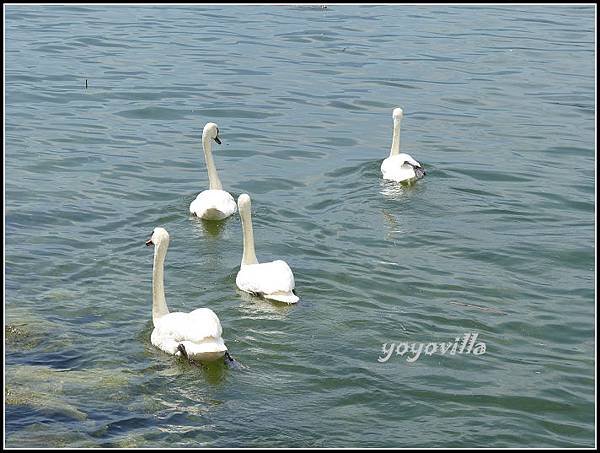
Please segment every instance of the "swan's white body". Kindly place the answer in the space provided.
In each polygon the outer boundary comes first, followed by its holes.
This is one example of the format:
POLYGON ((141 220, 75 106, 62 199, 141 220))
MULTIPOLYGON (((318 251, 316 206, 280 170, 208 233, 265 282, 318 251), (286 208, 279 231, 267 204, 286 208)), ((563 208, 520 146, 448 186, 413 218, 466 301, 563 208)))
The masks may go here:
POLYGON ((293 292, 295 285, 294 276, 288 264, 280 259, 272 262, 250 264, 246 265, 242 264, 236 278, 236 285, 241 289, 252 294, 260 295, 268 299, 289 303, 295 303, 300 299, 293 292))
POLYGON ((250 197, 246 194, 242 194, 238 199, 238 207, 242 221, 243 235, 243 255, 240 269, 236 278, 236 284, 238 288, 249 293, 261 296, 267 299, 293 304, 299 301, 299 297, 294 294, 295 281, 292 271, 285 261, 279 260, 263 263, 259 263, 255 255, 253 232, 251 217, 251 204, 250 197))
POLYGON ((207 220, 221 220, 226 218, 236 212, 236 204, 234 199, 228 192, 223 190, 221 182, 218 176, 212 155, 212 139, 220 143, 218 135, 218 126, 214 123, 207 123, 203 130, 202 140, 209 180, 209 190, 206 190, 197 195, 196 199, 191 203, 189 209, 190 213, 207 220))
POLYGON ((236 212, 236 204, 234 199, 231 194, 223 190, 214 189, 210 189, 204 191, 197 195, 196 199, 190 204, 190 213, 194 214, 200 218, 208 220, 221 220, 226 218, 236 212))
POLYGON ((415 160, 409 155, 404 153, 401 153, 396 155, 390 156, 383 161, 381 165, 381 169, 384 179, 400 182, 408 181, 422 178, 422 172, 418 175, 413 166, 420 167, 420 163, 415 160))
POLYGON ((420 163, 413 158, 408 154, 404 153, 400 153, 399 147, 400 141, 400 124, 403 114, 401 108, 396 108, 393 112, 393 118, 394 124, 392 145, 389 157, 384 160, 381 165, 381 171, 384 179, 399 182, 410 182, 422 178, 425 174, 420 163))
POLYGON ((151 335, 151 343, 163 351, 177 356, 182 355, 178 345, 183 345, 189 359, 204 361, 210 361, 223 357, 227 349, 222 338, 222 327, 216 314, 210 308, 199 308, 189 313, 179 312, 169 313, 165 298, 164 287, 164 261, 169 243, 169 234, 162 228, 156 228, 146 245, 155 245, 153 272, 153 319, 154 329, 151 335))
POLYGON ((189 313, 177 312, 170 313, 157 321, 151 336, 151 343, 168 354, 181 355, 177 347, 182 343, 189 358, 204 361, 214 360, 222 357, 227 349, 222 338, 222 327, 216 314, 210 308, 199 308, 189 313))

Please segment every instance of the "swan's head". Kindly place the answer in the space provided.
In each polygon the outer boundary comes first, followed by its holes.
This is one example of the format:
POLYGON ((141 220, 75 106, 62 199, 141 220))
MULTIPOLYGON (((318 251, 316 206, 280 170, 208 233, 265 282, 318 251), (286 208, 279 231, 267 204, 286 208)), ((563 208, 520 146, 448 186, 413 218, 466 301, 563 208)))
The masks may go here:
POLYGON ((237 202, 239 211, 250 211, 251 205, 251 200, 248 194, 244 193, 239 196, 237 202))
POLYGON ((168 233, 165 228, 160 227, 156 227, 153 231, 150 239, 146 241, 146 246, 154 245, 158 246, 164 242, 167 246, 170 238, 168 233))
POLYGON ((203 138, 208 137, 209 139, 213 139, 216 143, 221 144, 221 141, 218 135, 219 133, 219 129, 217 125, 217 124, 210 122, 205 125, 205 126, 203 130, 203 138))
POLYGON ((395 108, 393 111, 393 115, 392 115, 394 120, 401 120, 403 115, 403 110, 400 108, 395 108))

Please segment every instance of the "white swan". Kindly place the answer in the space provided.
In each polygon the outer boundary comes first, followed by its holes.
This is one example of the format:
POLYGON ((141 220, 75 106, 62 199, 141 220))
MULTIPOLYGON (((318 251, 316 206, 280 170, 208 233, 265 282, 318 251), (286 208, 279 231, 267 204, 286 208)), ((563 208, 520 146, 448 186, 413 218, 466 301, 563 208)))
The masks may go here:
POLYGON ((222 338, 222 327, 216 314, 210 308, 199 308, 189 313, 179 312, 169 313, 165 298, 164 285, 164 262, 169 244, 169 234, 164 228, 156 227, 151 237, 146 243, 147 246, 155 245, 153 270, 153 304, 152 313, 154 329, 151 335, 151 344, 168 353, 179 356, 183 355, 189 359, 204 361, 211 361, 225 356, 229 358, 226 347, 222 338))
POLYGON ((408 154, 400 153, 400 124, 403 114, 402 108, 395 108, 393 111, 393 120, 394 124, 393 133, 393 139, 389 157, 384 160, 381 165, 381 171, 383 175, 383 179, 401 182, 410 182, 422 178, 426 173, 419 162, 414 159, 408 154))
POLYGON ((206 190, 197 195, 196 199, 190 204, 189 211, 199 217, 208 220, 221 220, 226 218, 233 214, 236 210, 236 204, 231 194, 226 191, 222 190, 222 185, 217 173, 212 154, 212 144, 211 140, 215 140, 219 145, 221 142, 218 135, 219 131, 218 127, 215 123, 209 122, 204 126, 202 137, 202 141, 209 180, 209 190, 206 190))
POLYGON ((240 269, 236 278, 236 284, 238 288, 251 294, 257 295, 268 299, 292 304, 298 302, 299 297, 294 294, 295 283, 293 274, 289 266, 285 261, 279 260, 263 263, 258 263, 255 253, 253 231, 251 216, 251 201, 248 194, 241 194, 238 199, 238 207, 241 219, 243 232, 243 255, 240 269))

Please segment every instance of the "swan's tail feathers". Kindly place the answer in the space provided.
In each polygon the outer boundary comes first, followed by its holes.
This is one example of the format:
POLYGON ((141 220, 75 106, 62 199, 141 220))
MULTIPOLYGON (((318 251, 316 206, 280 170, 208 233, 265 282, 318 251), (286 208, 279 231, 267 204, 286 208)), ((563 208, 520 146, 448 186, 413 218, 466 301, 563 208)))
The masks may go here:
POLYGON ((281 293, 264 294, 263 296, 264 298, 272 300, 286 303, 291 304, 297 303, 299 301, 299 297, 292 292, 286 293, 281 292, 281 293))
POLYGON ((212 361, 223 357, 223 355, 227 352, 227 348, 222 339, 223 338, 208 338, 199 343, 188 341, 184 341, 179 344, 177 348, 181 355, 189 360, 202 361, 212 361))

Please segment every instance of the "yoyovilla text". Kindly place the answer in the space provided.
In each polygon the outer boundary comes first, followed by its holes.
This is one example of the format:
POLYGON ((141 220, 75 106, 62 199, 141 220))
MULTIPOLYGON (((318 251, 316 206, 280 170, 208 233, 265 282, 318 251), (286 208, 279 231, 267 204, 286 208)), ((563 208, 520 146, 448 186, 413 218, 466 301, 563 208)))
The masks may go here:
POLYGON ((402 357, 406 356, 406 362, 414 362, 419 359, 422 355, 429 356, 436 354, 444 355, 471 354, 478 356, 486 353, 486 344, 480 341, 476 343, 479 333, 466 333, 462 336, 457 336, 453 342, 441 343, 437 342, 421 343, 415 342, 386 343, 382 344, 382 357, 378 357, 378 362, 387 362, 394 353, 402 357))

